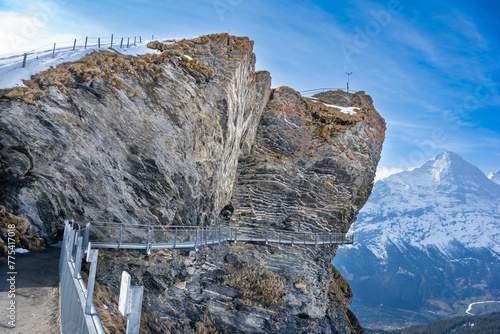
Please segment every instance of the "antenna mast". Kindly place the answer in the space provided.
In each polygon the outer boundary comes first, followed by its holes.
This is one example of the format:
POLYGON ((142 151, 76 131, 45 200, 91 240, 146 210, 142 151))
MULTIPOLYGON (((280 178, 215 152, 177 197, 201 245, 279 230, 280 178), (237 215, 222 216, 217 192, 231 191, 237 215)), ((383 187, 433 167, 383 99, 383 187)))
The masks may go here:
POLYGON ((352 72, 347 72, 347 65, 346 68, 345 74, 347 74, 347 87, 346 92, 350 93, 349 92, 349 77, 351 76, 352 72))
POLYGON ((345 74, 347 74, 348 78, 347 83, 347 87, 346 92, 350 93, 349 92, 349 78, 351 74, 352 76, 353 72, 347 72, 346 65, 345 66, 345 74))

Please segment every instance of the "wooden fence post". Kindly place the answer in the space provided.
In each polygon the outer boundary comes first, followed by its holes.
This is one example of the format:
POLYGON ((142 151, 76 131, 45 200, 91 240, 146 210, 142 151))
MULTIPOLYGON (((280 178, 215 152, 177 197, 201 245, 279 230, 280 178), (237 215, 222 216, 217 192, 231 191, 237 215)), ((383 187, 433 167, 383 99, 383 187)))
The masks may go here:
POLYGON ((154 35, 152 35, 152 40, 154 40, 154 35))
POLYGON ((76 39, 74 40, 73 51, 75 51, 76 43, 77 40, 76 39))
POLYGON ((85 50, 87 47, 88 37, 86 37, 85 42, 85 50))
POLYGON ((123 36, 121 39, 120 48, 122 48, 123 44, 123 36))
POLYGON ((27 53, 25 53, 23 59, 22 68, 25 68, 26 64, 27 57, 27 53))
POLYGON ((113 33, 111 36, 111 49, 113 46, 113 33))
POLYGON ((139 36, 139 43, 142 43, 141 38, 141 36, 139 36))
POLYGON ((54 58, 55 54, 55 50, 56 44, 55 42, 53 48, 52 58, 54 58))
POLYGON ((127 44, 127 48, 129 48, 130 37, 128 37, 127 44))
POLYGON ((98 48, 100 48, 100 37, 98 37, 98 48))
POLYGON ((136 46, 136 35, 134 38, 134 46, 136 46))

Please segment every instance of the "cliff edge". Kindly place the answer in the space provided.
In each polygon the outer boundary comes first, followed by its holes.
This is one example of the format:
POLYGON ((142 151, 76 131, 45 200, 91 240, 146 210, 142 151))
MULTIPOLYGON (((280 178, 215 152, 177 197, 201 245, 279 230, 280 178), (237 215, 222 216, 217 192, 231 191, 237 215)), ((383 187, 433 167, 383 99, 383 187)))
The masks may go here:
MULTIPOLYGON (((340 91, 326 92, 307 99, 289 87, 272 88, 269 72, 256 72, 252 40, 218 33, 174 43, 151 42, 148 46, 159 52, 140 56, 127 56, 111 51, 95 52, 79 60, 37 74, 23 86, 0 91, 0 203, 10 214, 27 220, 26 233, 49 243, 61 238, 62 220, 72 218, 79 222, 98 221, 152 225, 189 225, 208 226, 218 224, 295 231, 347 231, 370 194, 384 138, 385 122, 375 109, 370 97, 361 92, 351 94, 340 91)), ((237 243, 193 251, 161 250, 147 254, 123 250, 101 250, 97 276, 98 283, 95 304, 109 332, 123 332, 124 320, 114 315, 121 270, 130 271, 134 284, 145 286, 142 327, 145 333, 186 332, 213 333, 249 332, 256 333, 363 333, 362 329, 349 307, 352 297, 350 287, 331 263, 337 247, 280 246, 237 243)))

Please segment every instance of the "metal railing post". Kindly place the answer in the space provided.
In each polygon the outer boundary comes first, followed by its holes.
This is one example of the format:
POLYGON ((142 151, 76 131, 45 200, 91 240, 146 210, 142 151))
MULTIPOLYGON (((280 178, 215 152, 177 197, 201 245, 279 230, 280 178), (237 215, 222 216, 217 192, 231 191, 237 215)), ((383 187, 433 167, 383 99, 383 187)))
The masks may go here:
POLYGON ((266 231, 266 236, 265 243, 268 244, 268 239, 269 231, 266 231))
POLYGON ((120 226, 119 238, 118 247, 119 248, 121 248, 122 242, 122 236, 123 230, 123 226, 120 226))
POLYGON ((82 248, 85 249, 87 248, 89 242, 90 234, 90 223, 87 223, 86 228, 86 230, 84 236, 82 248))
POLYGON ((140 322, 142 306, 143 296, 143 286, 133 286, 130 288, 131 292, 131 311, 127 318, 127 325, 126 334, 139 334, 140 326, 140 322))
POLYGON ((194 250, 195 250, 196 252, 198 243, 199 237, 199 229, 197 229, 196 232, 196 237, 194 250))
POLYGON ((27 53, 25 53, 23 58, 22 67, 23 68, 25 68, 26 64, 27 57, 27 53))
POLYGON ((173 247, 175 250, 176 246, 177 234, 177 226, 175 229, 174 241, 174 245, 173 247))
POLYGON ((315 247, 317 247, 317 234, 315 234, 315 247))
POLYGON ((62 272, 62 266, 63 260, 65 256, 66 245, 68 236, 69 223, 66 219, 64 222, 64 226, 65 225, 63 236, 62 244, 61 249, 61 253, 59 261, 59 271, 62 272))
POLYGON ((146 253, 149 254, 150 254, 150 252, 152 241, 152 229, 150 225, 148 228, 148 235, 146 249, 146 253))
POLYGON ((89 315, 91 314, 91 310, 93 303, 93 294, 95 283, 96 272, 98 255, 98 249, 92 249, 89 253, 88 255, 87 262, 90 262, 90 267, 88 279, 87 298, 85 308, 85 314, 89 315))
POLYGON ((74 248, 75 238, 78 231, 74 231, 72 227, 71 229, 71 235, 69 241, 68 250, 69 248, 69 255, 68 259, 70 263, 73 258, 74 248))
POLYGON ((77 247, 75 261, 75 265, 73 277, 75 279, 77 279, 80 273, 82 260, 82 245, 83 239, 82 237, 78 237, 77 242, 77 247))
POLYGON ((235 236, 234 243, 238 242, 237 241, 237 234, 238 230, 236 228, 235 230, 235 236))

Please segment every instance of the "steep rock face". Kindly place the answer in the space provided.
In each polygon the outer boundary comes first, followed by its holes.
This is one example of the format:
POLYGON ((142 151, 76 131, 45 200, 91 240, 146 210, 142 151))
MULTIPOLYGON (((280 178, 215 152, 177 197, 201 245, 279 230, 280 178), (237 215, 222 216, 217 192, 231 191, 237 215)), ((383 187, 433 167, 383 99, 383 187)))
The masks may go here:
POLYGON ((254 150, 251 154, 242 155, 238 167, 238 178, 234 187, 233 203, 238 221, 255 222, 261 226, 290 230, 329 231, 340 231, 345 233, 368 198, 372 188, 376 167, 379 159, 385 132, 385 123, 374 108, 370 97, 361 92, 353 95, 340 91, 321 93, 312 98, 304 98, 288 87, 281 87, 273 91, 272 97, 264 111, 259 127, 254 150), (334 106, 356 108, 352 115, 343 112, 334 106))
MULTIPOLYGON (((0 113, 1 182, 6 186, 0 197, 0 203, 31 222, 37 232, 51 241, 56 222, 72 217, 83 222, 94 220, 144 224, 211 225, 222 209, 221 224, 274 229, 346 232, 369 196, 384 137, 385 123, 373 107, 371 98, 363 93, 326 92, 311 98, 303 98, 291 88, 281 87, 271 93, 269 73, 254 71, 255 58, 250 40, 221 34, 171 44, 151 43, 161 54, 132 57, 106 52, 101 52, 37 75, 27 86, 1 92, 0 113)), ((134 283, 145 287, 142 328, 145 333, 186 332, 319 333, 363 333, 356 318, 349 308, 353 292, 331 262, 337 247, 280 246, 236 243, 192 251, 166 250, 154 251, 149 255, 133 251, 100 250, 96 306, 108 329, 123 332, 124 321, 112 316, 122 269, 130 272, 134 283), (106 311, 101 304, 113 305, 106 311)))
MULTIPOLYGON (((110 291, 117 292, 121 270, 131 271, 134 281, 147 288, 146 313, 156 315, 148 320, 148 330, 179 332, 194 330, 255 333, 363 333, 356 317, 349 307, 353 294, 349 285, 331 263, 337 247, 320 247, 261 245, 240 242, 192 252, 164 251, 160 254, 153 252, 150 256, 125 254, 114 251, 102 253, 103 263, 97 275, 110 291)), ((371 99, 363 93, 349 94, 339 91, 322 94, 314 99, 304 99, 292 89, 282 86, 274 91, 263 113, 253 149, 240 157, 233 197, 234 215, 225 222, 231 225, 276 229, 322 231, 346 231, 369 195, 384 136, 385 123, 373 107, 371 99), (343 108, 354 105, 359 111, 352 115, 339 114, 338 108, 330 107, 332 102, 343 108)))
POLYGON ((246 38, 237 38, 222 34, 201 37, 195 40, 176 43, 161 54, 132 57, 106 51, 96 52, 74 63, 64 64, 38 75, 27 83, 28 87, 2 91, 0 138, 1 165, 0 180, 3 188, 0 197, 0 203, 31 222, 45 239, 51 240, 55 223, 65 218, 74 218, 78 221, 114 221, 123 223, 197 225, 209 222, 229 201, 238 158, 241 150, 248 150, 255 134, 262 110, 269 95, 270 77, 268 72, 254 72, 255 56, 252 51, 253 43, 246 38))

